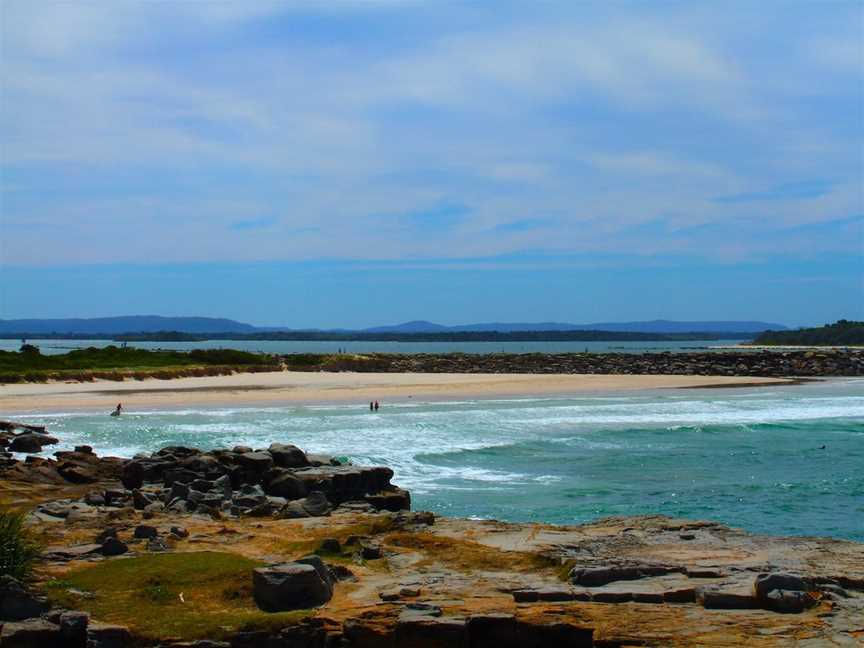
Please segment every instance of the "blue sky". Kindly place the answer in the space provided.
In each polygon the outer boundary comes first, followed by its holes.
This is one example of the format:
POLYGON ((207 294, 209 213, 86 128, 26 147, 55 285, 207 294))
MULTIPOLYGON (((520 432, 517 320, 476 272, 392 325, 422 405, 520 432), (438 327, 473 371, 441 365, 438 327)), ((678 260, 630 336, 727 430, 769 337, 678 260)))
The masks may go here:
POLYGON ((421 318, 447 323, 482 321, 600 321, 642 319, 762 319, 798 325, 844 317, 864 319, 864 10, 859 2, 401 2, 382 0, 319 2, 5 2, 0 5, 0 318, 101 316, 142 313, 226 316, 258 324, 298 326, 363 326, 421 318))

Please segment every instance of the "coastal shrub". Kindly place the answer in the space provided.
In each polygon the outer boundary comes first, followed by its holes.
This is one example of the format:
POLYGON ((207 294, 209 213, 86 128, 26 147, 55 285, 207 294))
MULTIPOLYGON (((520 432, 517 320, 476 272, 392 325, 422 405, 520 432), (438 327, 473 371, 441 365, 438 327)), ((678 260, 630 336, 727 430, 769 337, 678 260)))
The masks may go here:
POLYGON ((19 580, 27 579, 32 571, 33 564, 40 552, 41 547, 25 524, 24 513, 5 510, 0 510, 0 575, 9 575, 19 580))

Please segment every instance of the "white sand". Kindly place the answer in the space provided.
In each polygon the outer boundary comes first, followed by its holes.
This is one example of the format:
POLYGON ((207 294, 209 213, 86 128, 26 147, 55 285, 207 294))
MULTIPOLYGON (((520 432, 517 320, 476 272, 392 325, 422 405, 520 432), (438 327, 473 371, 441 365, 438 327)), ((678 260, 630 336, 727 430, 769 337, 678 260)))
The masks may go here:
POLYGON ((97 381, 90 383, 0 384, 0 413, 82 410, 112 410, 119 401, 127 408, 271 405, 305 403, 391 401, 417 399, 485 398, 576 394, 585 392, 717 386, 728 387, 751 385, 790 384, 790 380, 757 377, 639 375, 439 374, 417 373, 344 373, 274 372, 166 380, 97 381))

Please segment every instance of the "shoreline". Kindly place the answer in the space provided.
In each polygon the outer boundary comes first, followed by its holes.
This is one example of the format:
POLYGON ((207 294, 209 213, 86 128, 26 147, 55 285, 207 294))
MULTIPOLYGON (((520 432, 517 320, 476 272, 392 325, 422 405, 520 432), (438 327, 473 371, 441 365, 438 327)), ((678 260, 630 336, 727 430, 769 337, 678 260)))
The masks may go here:
POLYGON ((371 400, 398 402, 460 398, 482 399, 495 398, 565 397, 578 394, 692 388, 722 388, 800 385, 798 379, 745 376, 579 374, 460 374, 438 373, 271 372, 165 380, 153 379, 120 382, 103 380, 83 383, 54 382, 0 385, 0 413, 21 414, 56 411, 113 409, 118 401, 123 402, 124 408, 137 409, 181 407, 210 407, 342 404, 352 402, 367 403, 371 400))

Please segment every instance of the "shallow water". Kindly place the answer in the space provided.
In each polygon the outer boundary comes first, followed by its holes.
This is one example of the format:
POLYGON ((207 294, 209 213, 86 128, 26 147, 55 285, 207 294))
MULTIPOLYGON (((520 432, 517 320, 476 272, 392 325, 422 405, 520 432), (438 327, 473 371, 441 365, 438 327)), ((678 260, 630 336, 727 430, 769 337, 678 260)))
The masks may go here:
MULTIPOLYGON (((347 353, 472 353, 476 354, 499 353, 575 353, 579 352, 606 353, 612 352, 621 353, 672 352, 716 350, 712 347, 736 345, 741 340, 692 340, 676 342, 662 341, 616 341, 504 342, 443 342, 331 341, 233 340, 209 340, 190 342, 128 342, 129 346, 146 349, 186 350, 199 349, 234 349, 251 352, 279 354, 306 353, 335 353, 341 349, 347 353)), ((71 350, 92 347, 103 347, 119 343, 108 340, 28 340, 46 355, 66 353, 71 350)), ((18 351, 21 345, 21 340, 0 340, 0 351, 18 351)))
POLYGON ((262 448, 274 441, 294 443, 309 451, 346 456, 358 463, 382 463, 395 469, 394 482, 411 490, 415 507, 453 516, 491 517, 509 520, 575 523, 604 516, 655 513, 716 520, 760 533, 822 535, 864 540, 864 380, 842 380, 801 386, 718 390, 663 390, 561 398, 386 404, 375 414, 362 405, 127 412, 118 419, 99 414, 67 413, 15 418, 47 424, 65 448, 87 442, 101 453, 128 456, 172 444, 207 448, 244 444, 262 448))

